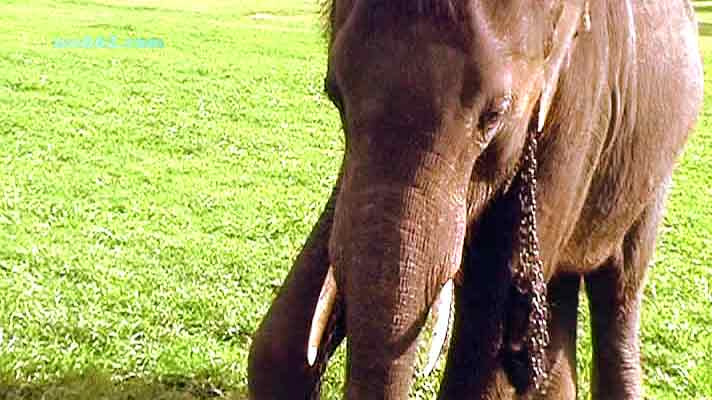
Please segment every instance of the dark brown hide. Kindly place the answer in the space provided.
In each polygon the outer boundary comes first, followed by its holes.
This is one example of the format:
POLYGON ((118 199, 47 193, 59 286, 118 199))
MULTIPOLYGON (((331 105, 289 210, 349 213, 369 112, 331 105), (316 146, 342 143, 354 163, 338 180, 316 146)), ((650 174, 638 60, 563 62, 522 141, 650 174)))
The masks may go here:
POLYGON ((329 7, 329 62, 326 89, 342 116, 347 147, 339 181, 332 198, 255 337, 250 356, 249 387, 251 400, 318 398, 319 379, 330 354, 345 335, 348 341, 347 399, 406 399, 412 378, 416 340, 436 295, 447 280, 459 276, 453 336, 439 397, 443 399, 576 399, 576 318, 579 288, 584 281, 591 305, 594 346, 592 390, 595 399, 638 399, 642 397, 638 334, 641 294, 673 166, 694 124, 702 99, 702 69, 697 46, 694 14, 688 1, 654 2, 639 0, 476 0, 333 0, 329 7), (524 330, 532 303, 514 290, 511 276, 520 266, 518 233, 521 211, 517 197, 519 162, 527 134, 540 126, 537 227, 549 297, 548 384, 538 398, 528 385, 524 330), (306 364, 306 343, 317 298, 329 264, 335 267, 339 301, 314 368, 306 364))

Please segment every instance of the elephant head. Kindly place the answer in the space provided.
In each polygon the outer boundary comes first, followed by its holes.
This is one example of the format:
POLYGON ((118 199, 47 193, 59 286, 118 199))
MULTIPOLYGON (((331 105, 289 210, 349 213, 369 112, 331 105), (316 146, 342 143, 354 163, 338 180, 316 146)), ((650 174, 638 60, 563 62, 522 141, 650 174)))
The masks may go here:
POLYGON ((516 176, 529 133, 544 130, 561 73, 575 45, 576 32, 586 25, 584 0, 492 0, 470 1, 436 0, 333 0, 330 6, 330 43, 326 91, 340 113, 345 135, 345 151, 328 249, 331 266, 314 314, 308 346, 309 362, 313 364, 321 350, 321 341, 330 313, 343 313, 348 341, 348 366, 345 399, 406 399, 412 375, 417 336, 423 327, 429 311, 440 293, 447 305, 460 278, 463 248, 484 209, 516 176))

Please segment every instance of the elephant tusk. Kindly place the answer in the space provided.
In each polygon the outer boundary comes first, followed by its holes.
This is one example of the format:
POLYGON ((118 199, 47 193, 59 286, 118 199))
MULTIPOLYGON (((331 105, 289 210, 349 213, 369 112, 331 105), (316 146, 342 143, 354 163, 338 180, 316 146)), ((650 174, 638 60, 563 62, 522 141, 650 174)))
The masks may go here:
POLYGON ((424 375, 429 375, 434 369, 441 353, 448 333, 450 322, 450 312, 453 301, 454 293, 454 284, 452 278, 443 287, 436 302, 436 321, 433 332, 432 344, 428 356, 428 362, 424 371, 424 375))
POLYGON ((312 320, 308 341, 307 350, 307 360, 310 367, 315 364, 320 344, 336 299, 337 289, 333 266, 330 266, 321 290, 312 320))
POLYGON ((553 97, 553 94, 549 92, 552 90, 549 86, 544 89, 544 93, 541 98, 539 114, 538 119, 537 132, 539 133, 543 132, 548 114, 549 109, 551 105, 551 101, 553 97))

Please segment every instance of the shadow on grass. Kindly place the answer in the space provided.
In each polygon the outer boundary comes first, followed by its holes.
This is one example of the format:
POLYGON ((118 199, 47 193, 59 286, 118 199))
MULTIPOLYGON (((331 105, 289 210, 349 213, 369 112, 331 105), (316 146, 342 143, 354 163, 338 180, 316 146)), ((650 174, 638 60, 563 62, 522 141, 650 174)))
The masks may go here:
POLYGON ((153 381, 134 378, 118 383, 113 382, 109 376, 91 376, 71 377, 60 379, 55 382, 39 384, 29 384, 0 377, 0 400, 202 400, 213 399, 246 400, 247 396, 244 390, 225 390, 218 387, 208 379, 198 380, 182 377, 170 377, 162 378, 158 381, 153 381))

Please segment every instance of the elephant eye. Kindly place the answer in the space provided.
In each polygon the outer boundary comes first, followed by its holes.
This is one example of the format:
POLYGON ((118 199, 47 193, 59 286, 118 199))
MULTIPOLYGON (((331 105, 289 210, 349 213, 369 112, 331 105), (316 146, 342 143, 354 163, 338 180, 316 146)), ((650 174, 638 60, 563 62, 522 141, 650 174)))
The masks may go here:
POLYGON ((513 100, 511 95, 507 95, 498 98, 491 102, 485 108, 480 117, 479 126, 481 130, 490 133, 497 130, 501 127, 503 118, 510 110, 513 100))

